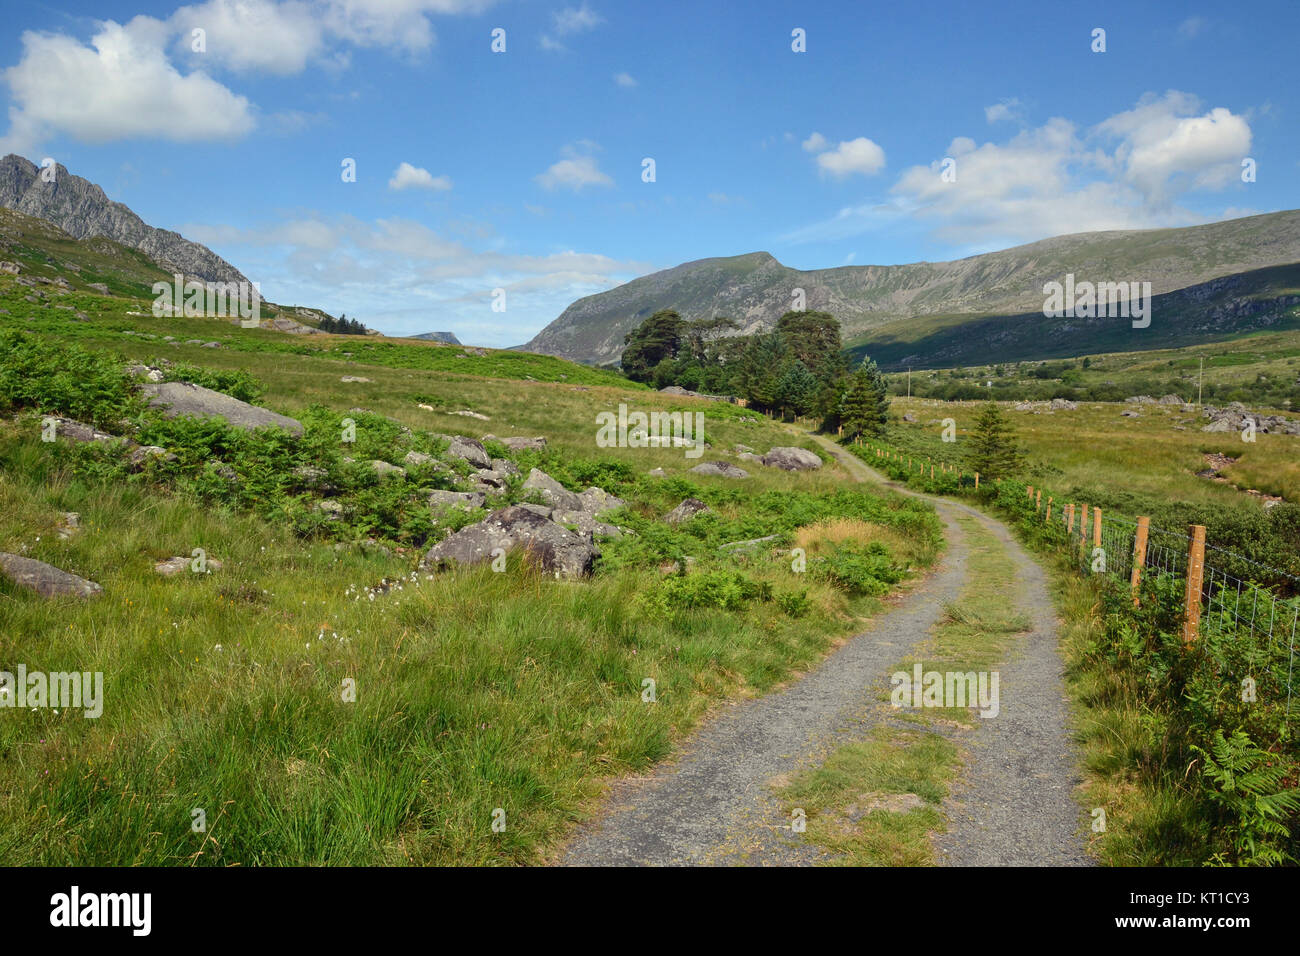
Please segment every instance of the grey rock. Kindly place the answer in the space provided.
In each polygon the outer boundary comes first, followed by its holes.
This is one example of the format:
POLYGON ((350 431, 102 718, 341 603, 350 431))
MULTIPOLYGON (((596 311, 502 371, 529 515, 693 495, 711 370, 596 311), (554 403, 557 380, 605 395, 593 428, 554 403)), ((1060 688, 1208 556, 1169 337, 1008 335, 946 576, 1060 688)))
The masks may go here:
POLYGON ((663 468, 656 467, 648 472, 648 476, 656 478, 663 478, 667 477, 667 474, 663 468))
POLYGON ((370 460, 368 463, 375 473, 381 477, 390 477, 405 476, 406 472, 404 468, 392 464, 381 460, 370 460))
POLYGON ((413 467, 438 463, 438 459, 431 455, 413 450, 407 453, 403 459, 405 464, 409 467, 413 467))
POLYGON ((491 469, 501 475, 510 476, 518 475, 521 471, 516 464, 508 459, 498 458, 491 459, 491 469))
POLYGON ((99 584, 40 561, 0 551, 0 572, 15 584, 29 589, 46 598, 67 596, 83 599, 91 599, 101 596, 103 589, 99 584))
POLYGON ((688 470, 697 474, 733 478, 749 478, 749 473, 743 469, 729 463, 720 461, 702 463, 688 470))
POLYGON ((481 492, 463 492, 444 490, 435 490, 430 493, 429 500, 429 505, 434 508, 451 507, 467 510, 471 510, 483 507, 486 501, 486 495, 481 492))
POLYGON ((786 446, 779 446, 772 449, 761 458, 765 465, 789 471, 808 470, 814 470, 822 467, 822 460, 815 453, 805 449, 786 446))
POLYGON ((551 520, 561 525, 568 526, 575 526, 579 533, 591 540, 598 536, 603 537, 621 537, 622 532, 614 525, 599 521, 592 513, 583 511, 564 511, 556 510, 550 516, 551 520))
POLYGON ((593 515, 625 506, 628 502, 597 487, 592 486, 587 489, 578 496, 583 502, 583 510, 593 515))
POLYGON ((585 501, 579 495, 567 490, 558 481, 538 469, 532 468, 522 487, 525 492, 536 492, 541 496, 544 502, 556 509, 570 511, 583 511, 587 510, 585 501))
POLYGON ((700 514, 709 514, 714 512, 703 502, 694 498, 686 498, 670 512, 664 516, 663 521, 672 526, 676 526, 700 514))
POLYGON ((87 284, 88 289, 98 292, 103 295, 109 295, 110 293, 109 287, 103 283, 92 282, 87 284))
POLYGON ((171 382, 156 384, 145 384, 139 387, 147 395, 151 406, 164 408, 166 417, 172 418, 186 416, 202 418, 223 417, 231 426, 248 430, 264 427, 280 427, 297 436, 302 436, 305 427, 297 420, 239 400, 219 392, 189 383, 171 382))
POLYGON ((1158 404, 1173 406, 1173 405, 1182 406, 1184 403, 1182 397, 1172 394, 1167 394, 1160 398, 1158 404))
POLYGON ((1060 398, 1056 398, 1051 400, 1049 407, 1054 410, 1077 410, 1079 403, 1066 399, 1060 398))
POLYGON ((490 468, 491 460, 482 444, 477 440, 460 436, 454 436, 450 442, 447 454, 467 461, 477 468, 490 468))
POLYGON ((349 376, 342 376, 340 380, 343 383, 370 383, 372 380, 366 377, 360 376, 349 376))

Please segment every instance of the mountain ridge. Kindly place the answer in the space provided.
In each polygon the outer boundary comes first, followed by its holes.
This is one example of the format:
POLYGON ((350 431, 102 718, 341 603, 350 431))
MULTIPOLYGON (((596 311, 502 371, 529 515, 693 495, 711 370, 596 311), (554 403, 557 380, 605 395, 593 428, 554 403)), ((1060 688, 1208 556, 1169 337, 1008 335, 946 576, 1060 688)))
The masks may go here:
POLYGON ((1043 307, 1042 285, 1072 271, 1082 280, 1151 281, 1153 295, 1162 295, 1231 275, 1300 261, 1300 210, 1287 210, 1187 227, 1069 234, 955 260, 894 265, 839 266, 815 271, 787 268, 766 251, 694 260, 576 300, 522 348, 589 363, 615 362, 623 349, 623 336, 659 308, 676 308, 688 321, 726 314, 740 323, 739 335, 770 328, 792 306, 794 289, 804 289, 806 308, 828 311, 840 320, 847 341, 896 322, 937 315, 1027 315, 1043 307))
POLYGON ((218 282, 248 282, 247 278, 235 267, 203 245, 184 238, 179 233, 150 226, 125 204, 109 199, 101 186, 68 171, 62 164, 55 164, 53 182, 47 182, 41 178, 42 169, 22 156, 10 154, 0 159, 0 206, 50 222, 76 240, 100 236, 142 252, 164 269, 205 281, 218 282))

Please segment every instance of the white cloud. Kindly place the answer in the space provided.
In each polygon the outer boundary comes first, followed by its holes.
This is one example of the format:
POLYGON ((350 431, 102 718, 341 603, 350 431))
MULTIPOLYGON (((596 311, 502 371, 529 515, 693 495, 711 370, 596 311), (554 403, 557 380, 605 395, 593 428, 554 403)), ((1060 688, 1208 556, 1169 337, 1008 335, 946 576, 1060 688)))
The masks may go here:
POLYGON ((427 169, 414 166, 402 161, 387 184, 391 190, 402 190, 410 188, 419 188, 440 191, 450 190, 452 186, 451 180, 445 175, 433 177, 427 169))
POLYGON ((473 14, 483 11, 492 5, 492 0, 317 0, 323 22, 329 31, 344 41, 363 47, 391 48, 413 54, 424 52, 434 45, 436 38, 429 16, 434 14, 445 15, 473 14))
POLYGON ((569 7, 552 14, 555 32, 561 36, 585 32, 591 30, 604 21, 602 17, 590 8, 587 4, 583 3, 580 7, 569 7))
POLYGON ((552 34, 542 34, 538 41, 542 49, 549 51, 563 51, 567 49, 557 38, 587 32, 604 22, 603 18, 593 10, 585 2, 579 7, 568 7, 552 13, 552 34))
POLYGON ((1176 31, 1177 35, 1180 39, 1191 39, 1198 35, 1207 26, 1207 22, 1205 18, 1198 15, 1194 15, 1183 20, 1178 26, 1176 31))
POLYGON ((993 105, 985 107, 986 121, 990 124, 1003 121, 1018 120, 1022 115, 1022 105, 1018 98, 1010 98, 993 105))
POLYGON ((637 81, 629 74, 625 72, 620 72, 614 76, 614 81, 618 86, 628 88, 638 86, 637 81))
POLYGON ((613 180, 599 169, 597 160, 589 153, 596 145, 585 140, 578 144, 584 151, 580 151, 571 146, 564 148, 565 158, 551 165, 545 172, 533 178, 546 189, 568 188, 578 192, 587 186, 598 185, 603 186, 612 185, 613 180))
POLYGON ((1134 107, 1083 131, 1064 118, 1053 118, 1040 127, 1024 129, 1005 142, 978 144, 968 137, 956 137, 942 154, 955 160, 956 182, 944 181, 942 160, 903 170, 890 190, 890 198, 841 209, 832 217, 794 231, 786 238, 798 242, 851 236, 906 221, 931 227, 935 239, 981 249, 1076 232, 1186 225, 1207 219, 1179 204, 1186 194, 1224 189, 1239 181, 1241 159, 1250 153, 1251 133, 1247 119, 1221 106, 1204 112, 1196 98, 1173 90, 1163 96, 1147 95, 1134 107))
POLYGON ((853 140, 840 143, 835 149, 820 153, 817 157, 817 163, 821 170, 836 177, 845 177, 853 174, 872 175, 880 171, 886 164, 884 150, 877 144, 866 137, 859 137, 853 140))
POLYGON ((309 3, 298 0, 277 3, 272 0, 208 0, 200 5, 180 7, 167 22, 177 33, 175 47, 198 65, 209 59, 233 71, 255 70, 284 75, 300 73, 308 61, 322 52, 324 45, 324 27, 318 12, 309 3), (205 51, 193 51, 193 30, 204 30, 205 51))
POLYGON ((249 133, 256 125, 249 101, 199 71, 183 75, 167 59, 164 50, 169 28, 154 18, 137 17, 124 26, 110 20, 101 24, 88 46, 66 35, 25 32, 22 36, 23 55, 18 63, 2 73, 10 91, 10 130, 4 141, 8 149, 30 150, 52 134, 65 134, 85 142, 99 143, 130 138, 154 138, 187 142, 239 139, 249 133))
POLYGON ((817 132, 813 132, 808 139, 804 140, 801 145, 804 150, 810 152, 820 152, 825 150, 829 147, 829 143, 823 135, 817 132))

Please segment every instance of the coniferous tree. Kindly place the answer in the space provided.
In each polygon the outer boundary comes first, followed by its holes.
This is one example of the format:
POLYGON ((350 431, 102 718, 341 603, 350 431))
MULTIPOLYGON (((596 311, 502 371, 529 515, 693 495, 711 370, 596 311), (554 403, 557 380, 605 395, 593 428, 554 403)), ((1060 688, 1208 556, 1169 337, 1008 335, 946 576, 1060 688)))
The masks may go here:
POLYGON ((990 480, 1012 476, 1023 468, 1026 459, 1012 429, 996 403, 990 401, 981 409, 971 433, 966 459, 971 470, 990 480))

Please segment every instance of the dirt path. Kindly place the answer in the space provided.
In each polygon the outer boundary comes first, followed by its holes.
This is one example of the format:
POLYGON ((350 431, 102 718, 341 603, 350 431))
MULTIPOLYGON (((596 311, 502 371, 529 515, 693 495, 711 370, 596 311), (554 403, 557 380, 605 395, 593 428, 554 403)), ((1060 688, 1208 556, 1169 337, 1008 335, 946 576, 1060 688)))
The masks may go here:
MULTIPOLYGON (((772 795, 770 784, 817 760, 847 738, 859 738, 879 719, 881 695, 893 666, 931 633, 949 602, 956 600, 964 584, 967 547, 956 513, 970 513, 995 532, 1020 569, 1018 602, 1035 623, 1022 655, 1002 669, 1002 712, 977 734, 973 770, 944 808, 951 823, 935 846, 940 862, 952 864, 1080 865, 1086 862, 1077 832, 1081 814, 1070 796, 1076 777, 1068 747, 1053 611, 1042 573, 1000 524, 961 504, 931 498, 945 525, 950 548, 938 568, 812 671, 783 690, 728 707, 691 736, 676 759, 655 768, 649 775, 616 783, 601 819, 579 830, 560 857, 565 865, 796 865, 817 862, 819 851, 790 831, 788 812, 772 795)), ((875 472, 830 442, 820 440, 856 480, 883 481, 875 472)))

